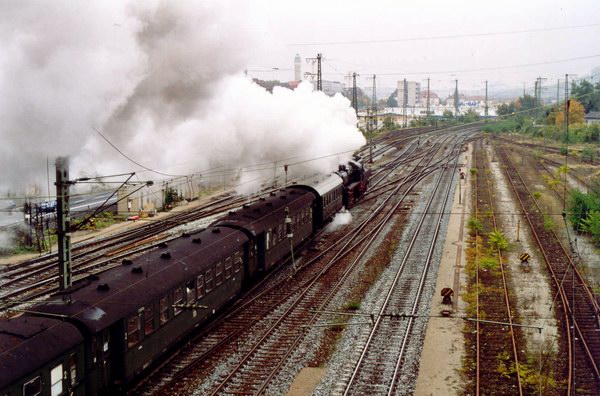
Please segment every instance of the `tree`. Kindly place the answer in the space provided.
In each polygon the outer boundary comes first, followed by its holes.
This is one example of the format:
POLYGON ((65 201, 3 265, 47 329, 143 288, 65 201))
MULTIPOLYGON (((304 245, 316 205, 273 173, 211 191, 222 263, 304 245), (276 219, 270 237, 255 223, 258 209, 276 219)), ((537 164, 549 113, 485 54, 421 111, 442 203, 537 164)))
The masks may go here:
POLYGON ((390 95, 387 100, 387 107, 396 107, 398 106, 397 97, 397 88, 396 90, 390 94, 390 95))
POLYGON ((571 94, 576 98, 581 101, 584 107, 586 113, 593 111, 600 111, 600 83, 593 84, 586 80, 582 80, 579 84, 575 82, 573 82, 571 90, 571 94))
POLYGON ((509 115, 515 112, 515 104, 516 103, 512 102, 508 104, 505 103, 501 104, 497 107, 496 114, 499 116, 504 116, 509 115))
MULTIPOLYGON (((358 108, 365 108, 370 105, 370 98, 364 94, 363 90, 359 87, 357 87, 357 96, 358 108)), ((352 99, 353 91, 352 87, 348 87, 350 88, 345 88, 342 93, 343 96, 347 98, 352 102, 352 99)))
POLYGON ((470 109, 460 117, 462 122, 468 123, 475 122, 479 120, 480 116, 475 109, 470 109))
POLYGON ((531 113, 536 107, 536 106, 541 106, 541 104, 537 104, 536 103, 536 98, 530 95, 526 94, 523 96, 518 98, 516 103, 515 106, 516 111, 519 111, 531 113))
MULTIPOLYGON (((569 107, 569 124, 576 124, 585 122, 585 117, 584 108, 582 104, 575 99, 571 99, 569 107)), ((555 115, 555 124, 560 125, 564 124, 565 120, 564 115, 564 109, 555 115)))
POLYGON ((389 116, 385 116, 383 120, 383 128, 387 130, 392 130, 397 128, 397 126, 392 117, 388 115, 389 116))
POLYGON ((446 109, 445 111, 444 109, 443 116, 445 118, 454 118, 454 115, 452 111, 448 109, 446 109))

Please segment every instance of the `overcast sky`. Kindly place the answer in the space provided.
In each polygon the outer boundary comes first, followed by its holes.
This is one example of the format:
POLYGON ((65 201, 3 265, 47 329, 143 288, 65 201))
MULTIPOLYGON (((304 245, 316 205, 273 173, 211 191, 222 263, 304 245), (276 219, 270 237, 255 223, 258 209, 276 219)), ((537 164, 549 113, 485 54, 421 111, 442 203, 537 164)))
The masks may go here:
MULTIPOLYGON (((322 52, 324 79, 342 81, 348 72, 360 73, 359 86, 370 86, 369 75, 377 74, 378 87, 394 87, 404 78, 419 82, 431 77, 431 89, 443 94, 453 87, 453 80, 459 79, 459 91, 476 92, 489 80, 491 99, 500 92, 525 86, 531 94, 535 77, 545 77, 549 94, 556 80, 569 73, 584 77, 600 64, 600 0, 411 1, 403 0, 340 1, 236 0, 148 0, 140 1, 2 0, 0 11, 0 169, 12 169, 0 178, 0 190, 46 180, 46 159, 70 155, 74 173, 107 174, 132 170, 158 175, 183 175, 233 163, 243 165, 276 162, 298 154, 299 141, 318 142, 318 147, 305 146, 309 155, 351 152, 363 143, 349 101, 312 92, 308 84, 296 91, 282 90, 271 95, 242 76, 246 68, 251 78, 293 80, 293 61, 297 52, 304 59, 322 52), (209 139, 218 130, 220 139, 209 139)), ((303 61, 303 72, 312 71, 312 66, 303 61)))
POLYGON ((254 5, 256 27, 266 48, 253 52, 248 68, 250 76, 288 80, 293 76, 293 59, 297 52, 303 58, 303 73, 312 69, 304 60, 322 52, 324 58, 323 69, 325 79, 341 80, 350 71, 355 71, 362 75, 360 85, 370 85, 367 75, 377 74, 378 83, 384 86, 395 86, 397 80, 406 79, 420 81, 430 77, 432 87, 451 87, 453 79, 459 79, 460 88, 471 90, 482 87, 485 80, 490 81, 490 86, 508 85, 521 88, 524 81, 531 90, 535 77, 546 77, 553 84, 567 73, 573 73, 581 77, 589 74, 592 68, 600 64, 600 0, 555 0, 451 1, 441 0, 399 1, 373 0, 364 2, 310 0, 306 1, 263 1, 254 5), (492 33, 526 31, 521 33, 486 35, 492 33), (433 38, 466 35, 470 37, 433 38), (268 71, 275 67, 288 70, 268 71), (564 27, 572 28, 557 30, 544 30, 564 27))

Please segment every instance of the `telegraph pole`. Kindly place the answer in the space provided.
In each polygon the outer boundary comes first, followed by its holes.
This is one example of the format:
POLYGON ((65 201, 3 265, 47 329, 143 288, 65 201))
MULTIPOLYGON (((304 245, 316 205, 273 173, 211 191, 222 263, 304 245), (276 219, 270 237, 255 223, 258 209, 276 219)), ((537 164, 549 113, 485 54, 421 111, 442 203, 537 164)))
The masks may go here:
POLYGON ((455 80, 455 84, 454 101, 455 113, 455 117, 457 117, 459 113, 459 104, 458 85, 458 80, 455 80))
MULTIPOLYGON (((537 96, 537 86, 539 78, 533 83, 533 108, 535 109, 537 106, 538 97, 537 96)), ((523 96, 523 99, 525 99, 525 96, 523 96)))
POLYGON ((355 72, 351 73, 353 74, 349 74, 345 77, 348 79, 352 78, 352 94, 351 105, 355 110, 355 112, 358 118, 358 109, 357 96, 356 77, 359 75, 355 72))
POLYGON ((352 75, 353 79, 352 102, 357 116, 358 116, 358 108, 357 93, 356 78, 358 75, 355 71, 352 75))
POLYGON ((556 103, 557 109, 559 109, 560 97, 559 99, 560 93, 560 79, 557 79, 557 90, 556 103))
MULTIPOLYGON (((376 85, 376 75, 373 75, 372 79, 373 79, 372 98, 372 106, 374 114, 376 115, 377 111, 377 104, 376 85)), ((377 120, 375 120, 375 125, 377 124, 377 120)))
POLYGON ((322 54, 319 53, 317 56, 317 89, 318 91, 322 91, 322 71, 321 66, 322 54))
POLYGON ((542 87, 542 81, 547 80, 546 78, 538 77, 536 81, 536 97, 535 114, 540 118, 543 111, 542 87))
POLYGON ((68 157, 60 157, 56 159, 56 177, 57 213, 58 258, 59 268, 59 290, 65 290, 71 287, 72 283, 71 258, 71 243, 69 203, 69 187, 72 183, 69 179, 69 161, 68 157))
POLYGON ((566 143, 568 146, 568 123, 569 123, 568 119, 569 105, 570 105, 569 101, 569 97, 568 80, 569 74, 565 74, 565 103, 564 107, 565 115, 564 119, 565 121, 566 143))
POLYGON ((376 84, 376 74, 371 77, 367 77, 373 79, 372 103, 370 107, 367 107, 367 115, 366 120, 367 132, 369 144, 369 162, 372 163, 372 134, 376 131, 377 127, 377 107, 376 84))
POLYGON ((488 116, 488 82, 486 79, 485 84, 485 102, 484 113, 486 122, 487 122, 488 116))
POLYGON ((403 126, 406 128, 408 126, 407 117, 407 112, 408 92, 408 84, 406 78, 404 78, 403 83, 403 126))
POLYGON ((428 121, 429 123, 430 111, 430 78, 427 78, 427 102, 426 107, 427 105, 426 112, 426 113, 428 121))
POLYGON ((373 75, 372 79, 373 79, 372 103, 372 124, 371 133, 369 133, 369 162, 373 164, 372 150, 373 146, 372 145, 372 137, 373 133, 377 130, 377 107, 376 84, 376 75, 373 75))
MULTIPOLYGON (((322 54, 318 53, 316 58, 306 58, 307 63, 312 62, 313 66, 316 62, 317 64, 317 91, 322 91, 322 70, 321 66, 322 58, 322 54)), ((314 76, 314 73, 305 73, 305 76, 314 76)))

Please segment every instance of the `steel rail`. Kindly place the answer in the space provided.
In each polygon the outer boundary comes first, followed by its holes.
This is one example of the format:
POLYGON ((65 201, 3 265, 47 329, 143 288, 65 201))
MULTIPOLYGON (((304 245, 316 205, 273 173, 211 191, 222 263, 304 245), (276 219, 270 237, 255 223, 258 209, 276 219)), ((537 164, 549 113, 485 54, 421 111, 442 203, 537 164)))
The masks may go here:
MULTIPOLYGON (((334 257, 329 260, 326 268, 338 262, 344 256, 355 249, 368 238, 376 232, 376 230, 365 233, 362 232, 372 219, 376 217, 376 210, 356 227, 350 233, 350 237, 340 241, 321 252, 318 256, 302 265, 298 269, 298 274, 305 270, 310 269, 312 264, 331 250, 337 248, 338 250, 334 257), (362 236, 357 241, 353 241, 359 236, 362 236)), ((166 383, 155 393, 159 394, 164 391, 171 388, 172 384, 189 373, 198 364, 217 350, 219 346, 215 345, 213 348, 197 358, 177 374, 170 381, 166 383)), ((306 281, 300 284, 283 297, 279 298, 264 311, 265 313, 256 318, 256 322, 280 305, 285 299, 292 295, 299 289, 306 290, 313 280, 317 277, 323 275, 325 270, 321 270, 318 274, 311 277, 306 281)), ((257 300, 274 289, 280 289, 287 280, 282 280, 253 298, 249 302, 245 303, 233 312, 226 316, 229 317, 236 315, 257 300)), ((410 182, 414 185, 416 183, 414 175, 408 174, 399 185, 404 185, 410 182)), ((255 322, 247 324, 235 334, 240 334, 243 330, 252 326, 255 322)), ((413 186, 408 187, 409 191, 413 186)), ((383 208, 384 204, 379 206, 383 208)), ((392 194, 387 198, 391 198, 392 194)))
MULTIPOLYGON (((558 246, 566 262, 564 269, 554 267, 551 263, 553 262, 547 254, 547 247, 542 244, 535 227, 531 225, 536 239, 538 243, 546 261, 551 269, 555 283, 564 296, 564 305, 567 317, 570 313, 573 324, 578 336, 577 339, 585 352, 593 374, 594 374, 597 386, 600 382, 600 372, 597 360, 600 356, 595 356, 589 346, 590 338, 596 338, 595 342, 598 344, 598 333, 597 329, 590 333, 584 333, 580 327, 579 320, 584 320, 586 314, 594 316, 597 323, 600 312, 600 308, 597 300, 591 291, 591 289, 577 268, 558 237, 554 231, 550 229, 550 234, 553 239, 553 243, 558 246), (585 302, 591 306, 579 306, 577 310, 572 306, 567 293, 572 292, 574 297, 579 292, 584 292, 585 302), (573 271, 574 279, 576 274, 577 282, 570 291, 565 288, 569 286, 569 282, 565 282, 569 269, 573 271), (564 271, 563 277, 555 275, 556 270, 564 271), (581 311, 586 309, 590 309, 587 314, 581 311)), ((502 147, 500 150, 514 169, 514 165, 502 147)), ((518 173, 517 174, 529 195, 531 195, 529 189, 518 173)), ((541 209, 538 204, 534 199, 534 203, 541 214, 541 209)), ((574 360, 571 356, 570 361, 574 365, 574 360)), ((527 217, 529 221, 529 213, 527 217)), ((600 345, 596 345, 597 349, 600 345)))
MULTIPOLYGON (((332 264, 328 264, 319 274, 320 275, 303 287, 303 291, 292 303, 280 317, 275 324, 272 325, 266 333, 241 360, 211 393, 213 396, 223 391, 234 376, 238 372, 257 351, 260 346, 273 334, 302 301, 302 300, 311 290, 316 281, 323 276, 332 264)), ((260 386, 256 393, 259 394, 264 391, 270 380, 281 366, 287 356, 292 353, 293 346, 298 344, 303 337, 306 331, 301 329, 295 338, 291 346, 287 347, 287 352, 284 356, 277 360, 278 363, 270 370, 266 379, 260 381, 260 386)), ((335 294, 345 279, 351 271, 357 264, 370 243, 366 243, 367 246, 361 250, 340 279, 338 279, 335 285, 329 289, 329 293, 323 300, 322 306, 335 294)), ((391 210, 388 213, 384 218, 368 235, 372 241, 391 217, 403 199, 400 199, 399 203, 391 210)), ((395 194, 391 192, 385 200, 368 218, 373 218, 385 207, 385 203, 392 198, 395 194)), ((317 320, 318 314, 314 314, 307 322, 309 326, 317 320)), ((406 197, 408 193, 418 182, 419 178, 416 178, 411 187, 407 190, 402 198, 406 197)), ((402 186, 399 183, 398 189, 402 186)), ((419 175, 423 172, 423 168, 419 175)))
MULTIPOLYGON (((431 205, 435 196, 444 174, 444 172, 441 172, 435 184, 434 191, 431 195, 411 240, 407 248, 406 252, 393 280, 390 288, 381 307, 359 358, 354 367, 351 377, 347 383, 343 394, 348 395, 357 377, 370 345, 375 336, 377 330, 382 322, 383 314, 387 308, 395 286, 403 270, 413 248, 419 236, 419 232, 428 216, 427 212, 431 205)), ((390 380, 390 391, 396 379, 398 371, 398 366, 396 363, 393 377, 390 380)), ((424 280, 424 275, 422 277, 414 304, 417 304, 424 280)), ((431 248, 422 273, 426 273, 430 260, 431 255, 433 248, 431 248)), ((406 337, 401 348, 400 357, 406 344, 406 337)), ((438 218, 436 232, 439 228, 440 222, 438 218)), ((432 241, 431 246, 436 244, 432 241)), ((413 315, 415 306, 413 305, 413 315)), ((409 332, 407 328, 406 335, 409 332)), ((443 210, 440 214, 442 217, 443 210)), ((408 321, 412 321, 411 317, 408 321)))
MULTIPOLYGON (((523 386, 521 376, 518 352, 511 312, 512 305, 510 300, 504 265, 503 256, 501 251, 497 246, 496 255, 498 257, 501 275, 504 299, 504 304, 506 311, 506 318, 503 320, 509 324, 509 329, 511 341, 511 347, 516 370, 517 383, 519 395, 523 395, 523 386)), ((494 232, 498 230, 493 200, 491 200, 492 194, 492 190, 489 178, 485 176, 485 180, 487 195, 491 209, 491 219, 494 232)), ((479 328, 479 322, 478 320, 477 355, 477 371, 478 377, 476 381, 476 394, 480 395, 480 356, 481 344, 479 328)), ((479 207, 480 197, 478 192, 478 188, 476 185, 476 213, 479 213, 479 207)), ((477 318, 481 319, 480 314, 479 293, 477 293, 477 318)), ((478 156, 476 159, 476 166, 481 172, 489 168, 479 169, 480 164, 478 156)), ((477 264, 477 285, 479 285, 479 274, 480 268, 477 264)), ((483 175, 478 172, 476 177, 478 182, 483 175)))

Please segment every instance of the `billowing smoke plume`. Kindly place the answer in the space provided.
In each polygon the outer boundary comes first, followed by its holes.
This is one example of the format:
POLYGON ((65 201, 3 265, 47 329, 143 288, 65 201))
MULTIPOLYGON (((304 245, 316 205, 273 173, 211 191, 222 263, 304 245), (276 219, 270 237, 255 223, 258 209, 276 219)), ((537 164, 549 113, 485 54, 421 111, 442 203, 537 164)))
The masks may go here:
POLYGON ((313 170, 331 170, 365 142, 355 127, 356 118, 347 100, 341 97, 331 98, 313 90, 309 83, 302 84, 295 90, 277 89, 271 94, 241 76, 249 51, 255 51, 260 44, 247 15, 252 10, 240 2, 188 2, 180 1, 130 2, 15 1, 4 4, 0 17, 0 130, 0 164, 3 174, 0 180, 0 191, 10 189, 20 191, 34 183, 45 185, 47 157, 52 165, 57 156, 71 156, 71 174, 97 175, 128 171, 142 171, 144 179, 161 178, 158 174, 143 170, 121 155, 101 137, 99 132, 130 158, 161 173, 182 175, 217 167, 232 168, 264 163, 308 165, 313 170), (325 161, 309 161, 316 157, 328 157, 325 161))

